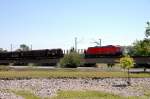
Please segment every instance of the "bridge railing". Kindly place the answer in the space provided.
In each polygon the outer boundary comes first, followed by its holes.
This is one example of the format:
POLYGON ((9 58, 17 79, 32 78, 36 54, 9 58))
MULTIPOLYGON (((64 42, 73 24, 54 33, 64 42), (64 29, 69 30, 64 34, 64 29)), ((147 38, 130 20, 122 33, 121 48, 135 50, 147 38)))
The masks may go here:
MULTIPOLYGON (((84 54, 84 50, 86 49, 77 49, 77 53, 82 54, 84 54)), ((63 52, 63 54, 69 54, 70 52, 70 50, 68 49, 64 49, 63 52)))

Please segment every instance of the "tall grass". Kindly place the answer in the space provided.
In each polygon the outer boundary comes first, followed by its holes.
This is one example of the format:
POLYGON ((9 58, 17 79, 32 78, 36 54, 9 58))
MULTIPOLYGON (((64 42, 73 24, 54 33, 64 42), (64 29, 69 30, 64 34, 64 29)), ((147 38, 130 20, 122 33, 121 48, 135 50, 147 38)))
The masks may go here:
POLYGON ((21 91, 12 90, 13 93, 17 95, 21 96, 25 99, 42 99, 40 97, 35 95, 32 93, 28 91, 20 90, 21 91))
POLYGON ((95 91, 59 91, 57 96, 52 98, 53 99, 149 99, 149 98, 145 96, 141 97, 125 97, 112 94, 108 93, 101 92, 95 91))
MULTIPOLYGON (((114 77, 127 77, 127 73, 119 72, 112 72, 96 71, 89 70, 87 71, 80 71, 75 69, 63 70, 65 69, 61 69, 59 70, 18 70, 20 71, 16 70, 0 71, 0 79, 9 79, 22 78, 20 79, 29 78, 97 78, 114 77)), ((150 74, 148 73, 138 73, 140 74, 135 73, 134 74, 130 74, 130 77, 137 77, 135 78, 142 77, 150 77, 150 74)))

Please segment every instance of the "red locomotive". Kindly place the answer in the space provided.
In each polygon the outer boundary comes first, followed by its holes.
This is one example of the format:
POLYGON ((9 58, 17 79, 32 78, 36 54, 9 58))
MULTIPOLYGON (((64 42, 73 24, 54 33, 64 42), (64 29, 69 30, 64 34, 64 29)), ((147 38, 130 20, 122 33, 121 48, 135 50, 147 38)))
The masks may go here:
POLYGON ((85 52, 85 58, 94 58, 103 57, 106 56, 104 57, 108 56, 112 56, 110 57, 114 56, 118 56, 122 55, 122 48, 120 46, 108 45, 107 46, 103 46, 89 47, 85 52))

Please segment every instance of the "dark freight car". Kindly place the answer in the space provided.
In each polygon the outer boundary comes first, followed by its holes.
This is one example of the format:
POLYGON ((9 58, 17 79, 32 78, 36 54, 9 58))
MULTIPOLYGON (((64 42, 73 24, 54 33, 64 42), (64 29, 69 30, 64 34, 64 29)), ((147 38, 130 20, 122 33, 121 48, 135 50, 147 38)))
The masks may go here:
POLYGON ((20 51, 6 52, 0 52, 0 60, 10 60, 25 59, 23 60, 28 59, 34 59, 32 60, 37 59, 50 59, 59 58, 63 57, 63 53, 62 49, 45 49, 43 50, 34 50, 24 51, 20 51))

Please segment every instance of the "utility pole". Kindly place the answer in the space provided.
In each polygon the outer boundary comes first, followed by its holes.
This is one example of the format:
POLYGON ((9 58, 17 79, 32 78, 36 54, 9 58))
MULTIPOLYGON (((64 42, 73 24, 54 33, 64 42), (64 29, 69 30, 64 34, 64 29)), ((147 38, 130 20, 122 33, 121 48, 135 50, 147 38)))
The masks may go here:
POLYGON ((97 41, 93 42, 94 44, 95 42, 97 46, 102 46, 101 41, 102 41, 101 37, 99 40, 98 38, 99 42, 97 41))
POLYGON ((11 53, 12 51, 12 45, 11 43, 10 47, 11 53))
POLYGON ((32 43, 31 45, 31 51, 32 49, 32 43))
POLYGON ((77 51, 77 37, 75 37, 75 51, 77 51))
POLYGON ((11 58, 13 56, 12 51, 12 43, 10 46, 11 54, 11 58))
POLYGON ((100 43, 99 41, 99 46, 103 46, 101 44, 101 39, 99 39, 100 43))

